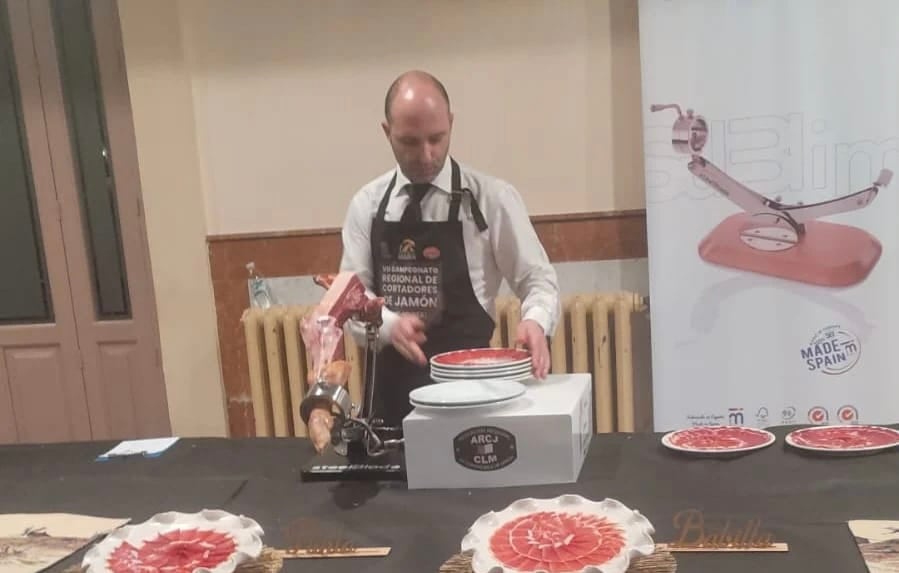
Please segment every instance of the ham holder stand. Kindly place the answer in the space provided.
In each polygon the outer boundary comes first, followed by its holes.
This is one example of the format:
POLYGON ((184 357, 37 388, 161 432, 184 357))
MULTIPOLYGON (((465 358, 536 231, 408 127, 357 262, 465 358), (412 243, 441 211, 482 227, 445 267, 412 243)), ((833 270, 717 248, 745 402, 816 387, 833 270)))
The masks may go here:
POLYGON ((304 423, 308 423, 311 412, 317 407, 323 406, 334 414, 334 422, 331 432, 331 447, 322 455, 315 458, 301 470, 301 478, 305 481, 368 480, 405 480, 405 466, 402 454, 402 428, 385 427, 382 420, 372 417, 378 332, 381 325, 380 312, 375 320, 367 320, 359 312, 353 319, 365 325, 366 339, 364 353, 363 390, 363 408, 354 405, 346 388, 320 379, 310 387, 300 406, 300 413, 304 423))
POLYGON ((816 219, 867 207, 874 199, 880 189, 890 183, 892 172, 884 168, 870 187, 841 197, 812 204, 786 204, 765 197, 732 178, 701 155, 709 134, 707 121, 689 108, 684 116, 678 104, 651 105, 651 112, 674 108, 678 114, 673 126, 672 144, 675 151, 691 156, 687 170, 744 210, 724 219, 699 243, 699 255, 705 261, 717 265, 803 283, 829 287, 848 287, 863 281, 878 262, 882 251, 881 243, 868 232, 852 226, 822 221, 816 219))

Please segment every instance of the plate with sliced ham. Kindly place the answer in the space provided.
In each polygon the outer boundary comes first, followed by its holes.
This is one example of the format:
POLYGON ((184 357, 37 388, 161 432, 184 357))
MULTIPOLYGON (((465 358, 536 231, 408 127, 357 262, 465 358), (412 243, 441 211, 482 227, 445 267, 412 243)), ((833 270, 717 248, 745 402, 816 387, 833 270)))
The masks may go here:
POLYGON ((662 438, 662 443, 665 447, 679 452, 698 455, 732 455, 746 453, 767 447, 774 443, 776 439, 772 433, 765 430, 741 426, 702 426, 677 430, 666 434, 662 438))
POLYGON ((82 564, 87 573, 129 573, 156 571, 168 573, 232 573, 242 563, 257 558, 261 554, 263 529, 253 520, 218 510, 204 510, 193 514, 174 512, 161 513, 140 524, 123 527, 111 533, 85 555, 82 564))
POLYGON ((455 351, 434 355, 430 361, 432 367, 455 370, 487 370, 506 367, 514 367, 529 364, 531 360, 531 356, 528 350, 508 348, 476 348, 464 350, 455 351))
POLYGON ((899 431, 888 427, 869 425, 834 425, 830 426, 816 426, 795 430, 786 436, 786 443, 795 448, 812 452, 832 454, 860 454, 881 452, 899 446, 899 431))
POLYGON ((655 532, 651 523, 637 511, 627 507, 619 501, 608 498, 598 502, 576 495, 564 495, 550 499, 527 498, 516 501, 501 511, 484 514, 475 521, 462 541, 462 551, 472 551, 472 569, 474 573, 621 573, 626 571, 633 559, 653 553, 655 545, 652 536, 655 532))

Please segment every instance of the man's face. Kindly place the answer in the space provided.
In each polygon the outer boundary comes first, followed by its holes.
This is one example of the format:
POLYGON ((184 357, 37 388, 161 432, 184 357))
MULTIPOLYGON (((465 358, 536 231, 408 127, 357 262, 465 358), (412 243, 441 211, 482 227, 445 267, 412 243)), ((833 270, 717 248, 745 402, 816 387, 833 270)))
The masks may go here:
POLYGON ((390 121, 383 124, 383 129, 389 141, 398 164, 408 179, 414 183, 427 183, 432 181, 443 167, 449 148, 452 124, 452 116, 443 100, 437 105, 425 105, 403 105, 409 102, 403 102, 394 106, 390 121))

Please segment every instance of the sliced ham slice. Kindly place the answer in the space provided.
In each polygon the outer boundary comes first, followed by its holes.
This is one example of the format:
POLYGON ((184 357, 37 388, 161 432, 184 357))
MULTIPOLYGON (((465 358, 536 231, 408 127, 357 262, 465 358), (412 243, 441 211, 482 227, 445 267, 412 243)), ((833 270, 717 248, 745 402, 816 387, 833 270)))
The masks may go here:
POLYGON ((496 529, 490 539, 490 549, 494 556, 506 566, 521 571, 549 571, 553 573, 561 573, 579 571, 587 566, 600 567, 620 553, 625 546, 625 534, 619 526, 603 517, 581 514, 572 514, 561 512, 535 512, 505 523, 496 529))

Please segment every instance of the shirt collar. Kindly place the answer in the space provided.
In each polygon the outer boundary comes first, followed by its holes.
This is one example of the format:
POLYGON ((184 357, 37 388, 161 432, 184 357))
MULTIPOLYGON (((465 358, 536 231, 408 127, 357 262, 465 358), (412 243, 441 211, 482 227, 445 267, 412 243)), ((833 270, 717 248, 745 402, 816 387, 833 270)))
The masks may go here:
MULTIPOLYGON (((441 170, 431 182, 431 185, 446 193, 450 193, 452 185, 452 163, 448 153, 441 170)), ((409 193, 405 186, 410 182, 397 164, 396 169, 396 179, 395 188, 400 192, 409 193)))

